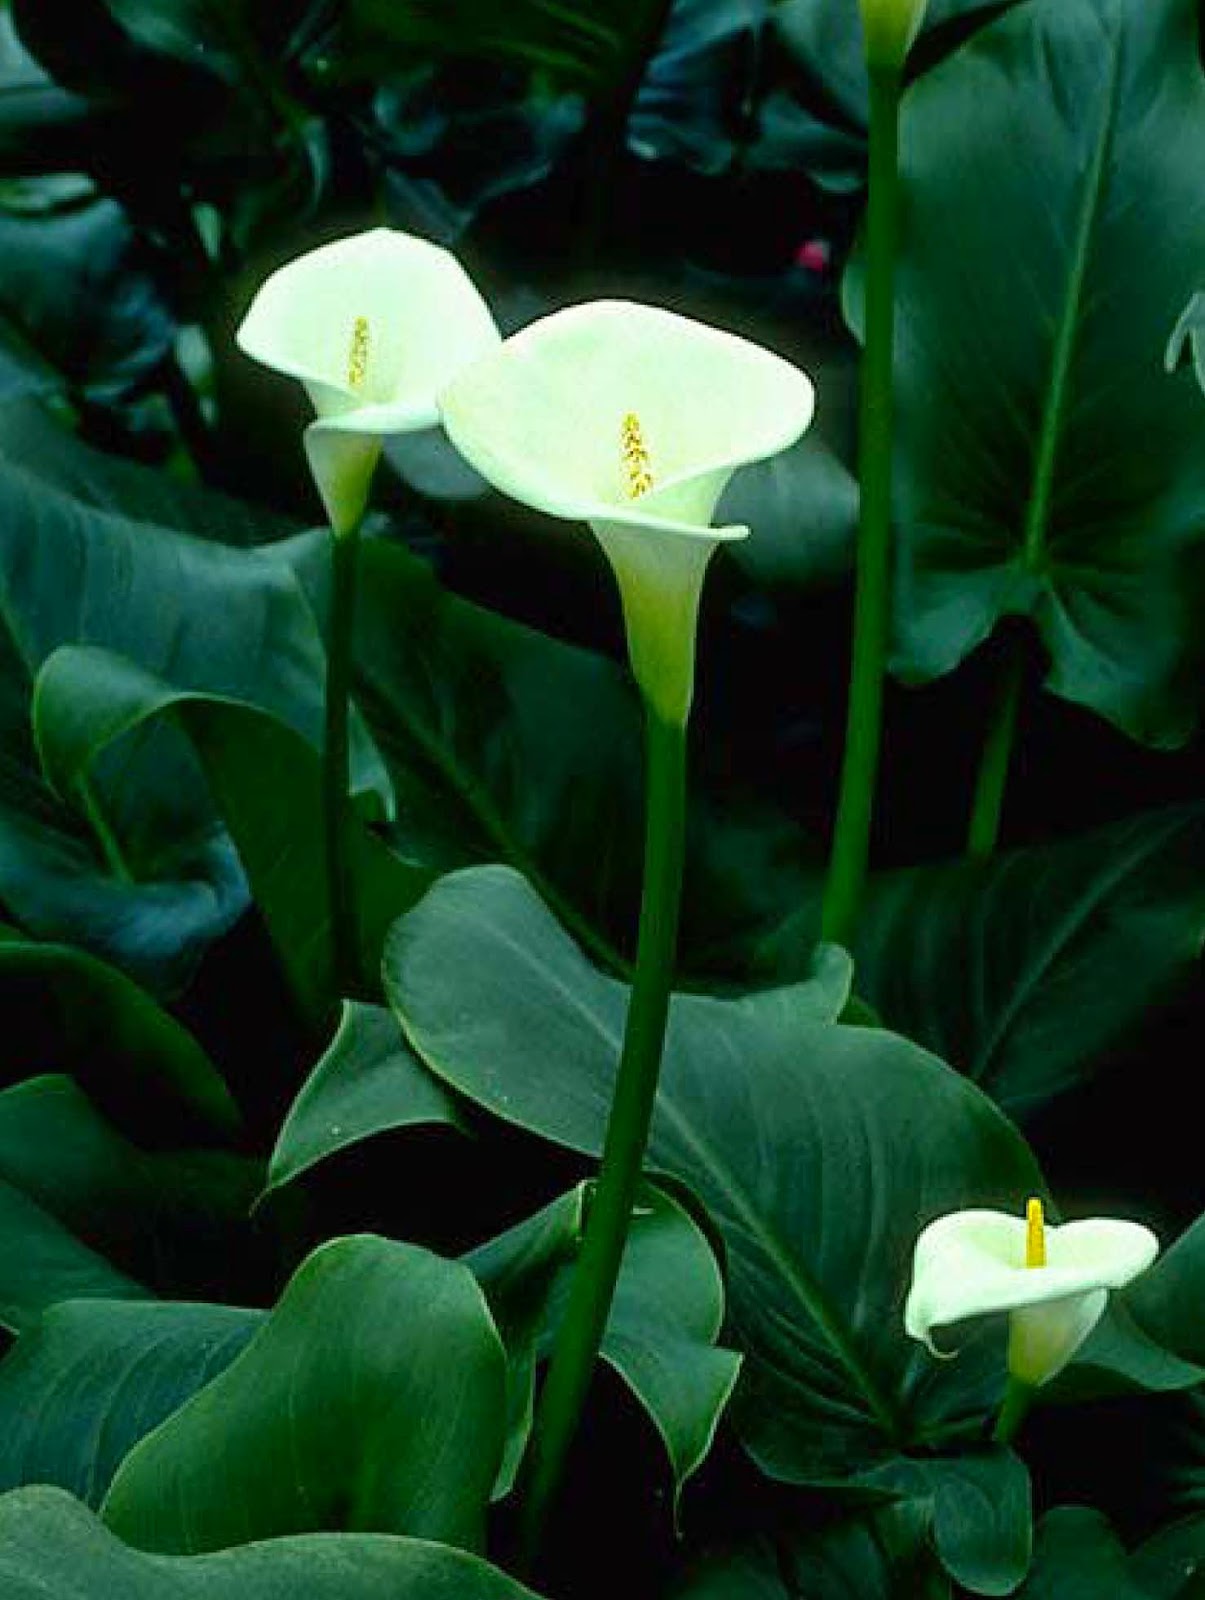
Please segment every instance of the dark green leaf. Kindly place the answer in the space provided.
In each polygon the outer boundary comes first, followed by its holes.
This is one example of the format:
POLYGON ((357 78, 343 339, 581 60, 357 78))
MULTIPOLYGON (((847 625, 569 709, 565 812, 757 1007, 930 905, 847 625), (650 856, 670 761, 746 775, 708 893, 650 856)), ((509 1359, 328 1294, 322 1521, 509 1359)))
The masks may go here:
POLYGON ((295 1600, 304 1594, 305 1600, 534 1600, 530 1591, 470 1554, 428 1541, 373 1535, 314 1536, 274 1540, 214 1555, 185 1559, 143 1554, 118 1542, 85 1508, 56 1489, 28 1489, 0 1499, 0 1580, 6 1600, 295 1600))
POLYGON ((1055 1380, 1045 1393, 1050 1399, 1074 1401, 1137 1390, 1158 1393, 1173 1392, 1191 1388, 1205 1381, 1205 1367, 1181 1358, 1145 1332, 1129 1308, 1129 1296, 1136 1295, 1141 1303, 1143 1279, 1111 1297, 1106 1313, 1065 1370, 1055 1380))
POLYGON ((29 1328, 0 1368, 0 1433, 6 1442, 0 1456, 0 1490, 32 1484, 56 1485, 98 1508, 119 1465, 133 1446, 228 1365, 255 1334, 265 1314, 216 1305, 104 1300, 79 1300, 49 1308, 39 1323, 29 1328))
POLYGON ((933 1542, 943 1564, 954 1580, 973 1593, 994 1596, 1011 1594, 1023 1580, 1030 1563, 1032 1535, 1030 1476, 1021 1460, 1008 1449, 990 1446, 955 1457, 898 1458, 867 1476, 870 1484, 893 1488, 906 1500, 927 1504, 930 1509, 933 1542))
POLYGON ((1133 1581, 1128 1572, 1125 1551, 1105 1518, 1100 1513, 1079 1506, 1056 1509, 1044 1518, 1038 1529, 1033 1569, 1030 1578, 1018 1593, 1025 1600, 1105 1600, 1150 1600, 1150 1596, 1133 1581))
POLYGON ((1153 1600, 1199 1600, 1205 1589, 1205 1514, 1196 1514, 1169 1525, 1143 1544, 1131 1557, 1131 1576, 1144 1595, 1153 1600))
MULTIPOLYGON (((232 833, 253 893, 301 1006, 316 1024, 323 1020, 338 997, 332 954, 320 757, 316 749, 284 722, 239 699, 180 691, 120 657, 97 649, 67 647, 54 653, 39 676, 35 706, 36 734, 47 772, 58 786, 67 790, 111 742, 133 733, 149 733, 166 716, 180 723, 194 745, 220 813, 232 833)), ((352 832, 351 868, 356 882, 362 969, 366 976, 375 972, 386 928, 428 885, 431 874, 400 859, 358 821, 352 832)))
MULTIPOLYGON (((647 1185, 638 1203, 601 1351, 644 1408, 664 1441, 677 1494, 705 1457, 739 1372, 740 1357, 715 1345, 723 1318, 723 1285, 712 1249, 683 1208, 663 1193, 647 1185)), ((484 1288, 507 1347, 511 1374, 510 1437, 497 1492, 510 1489, 530 1430, 536 1362, 550 1354, 553 1336, 561 1318, 584 1225, 585 1186, 580 1186, 528 1220, 464 1257, 484 1288)))
POLYGON ((44 1310, 62 1300, 89 1297, 144 1299, 150 1292, 121 1273, 76 1238, 60 1222, 17 1189, 0 1179, 0 1326, 16 1332, 35 1326, 44 1310))
POLYGON ((433 1123, 463 1130, 464 1122, 453 1097, 410 1050, 391 1011, 366 1003, 346 1002, 336 1034, 295 1101, 282 1128, 270 1161, 266 1194, 286 1184, 339 1151, 382 1132, 433 1123))
POLYGON ((201 1285, 224 1279, 235 1259, 234 1236, 240 1233, 261 1173, 257 1163, 215 1152, 146 1153, 115 1132, 72 1080, 57 1075, 27 1080, 0 1093, 0 1178, 21 1192, 121 1271, 166 1292, 196 1291, 201 1285))
POLYGON ((1205 1290, 1205 1216, 1186 1230, 1156 1262, 1124 1292, 1124 1303, 1141 1330, 1165 1348, 1194 1363, 1205 1365, 1205 1330, 1200 1313, 1205 1290))
POLYGON ((1195 723, 1199 685, 1194 642, 1205 595, 1201 590, 1205 455, 1190 374, 1168 379, 1162 360, 1169 332, 1198 282, 1205 253, 1205 189, 1201 156, 1205 103, 1195 0, 1027 0, 916 84, 906 98, 902 140, 903 236, 898 274, 896 491, 899 539, 895 669, 908 682, 922 682, 952 670, 1008 614, 1030 617, 1050 658, 1049 689, 1111 720, 1134 738, 1160 745, 1181 744, 1195 723))
POLYGON ((711 1555, 696 1566, 672 1593, 672 1600, 815 1600, 950 1600, 951 1587, 928 1543, 930 1513, 924 1505, 905 1502, 888 1506, 875 1514, 848 1518, 817 1529, 800 1527, 797 1520, 774 1535, 764 1535, 741 1547, 711 1555))
POLYGON ((101 1110, 142 1144, 181 1143, 191 1136, 231 1135, 240 1128, 239 1114, 220 1075, 192 1036, 124 974, 67 945, 33 944, 18 937, 0 943, 0 994, 12 1063, 4 1077, 30 1077, 49 1070, 69 1070, 101 1110))
MULTIPOLYGON (((245 887, 196 758, 178 731, 160 726, 132 735, 89 767, 91 748, 60 795, 51 794, 42 778, 29 735, 31 681, 49 654, 64 643, 84 642, 123 652, 150 671, 168 670, 175 687, 224 694, 264 707, 320 745, 324 652, 313 616, 287 560, 276 551, 234 550, 190 539, 159 524, 99 509, 51 486, 46 479, 2 457, 0 468, 0 896, 13 916, 37 936, 68 939, 107 957, 160 992, 180 986, 207 944, 230 925, 245 904, 245 887), (74 781, 88 775, 87 794, 74 781)), ((361 726, 357 740, 357 765, 365 783, 384 787, 384 777, 361 726)))
MULTIPOLYGON (((746 1443, 765 1470, 797 1480, 849 1474, 909 1439, 978 1425, 1000 1395, 1000 1351, 968 1348, 956 1362, 938 1364, 903 1334, 902 1309, 916 1234, 935 1214, 973 1204, 1016 1205, 1041 1182, 1027 1149, 987 1098, 933 1057, 886 1031, 832 1026, 845 1001, 848 970, 842 954, 827 947, 814 981, 732 1000, 675 996, 649 1153, 649 1167, 686 1183, 706 1206, 727 1247, 731 1332, 748 1357, 735 1415, 746 1443)), ((454 1088, 510 1121, 580 1151, 598 1154, 610 1100, 626 1003, 625 988, 593 970, 521 879, 502 869, 481 869, 445 877, 391 933, 384 959, 387 991, 414 1048, 454 1088)))
POLYGON ((506 1423, 504 1355, 483 1298, 468 1270, 418 1249, 367 1235, 332 1242, 312 1254, 295 1275, 266 1323, 235 1362, 143 1442, 125 1459, 104 1502, 104 1520, 121 1538, 161 1553, 197 1553, 300 1532, 331 1530, 401 1532, 471 1547, 482 1539, 485 1509, 500 1460, 506 1423))
MULTIPOLYGON (((875 877, 854 947, 858 989, 888 1024, 925 1045, 967 1073, 1013 1115, 1023 1115, 1082 1082, 1106 1055, 1142 1027, 1195 971, 1205 936, 1205 808, 1195 805, 1136 817, 1085 836, 1003 854, 985 862, 964 861, 875 877)), ((762 947, 768 969, 791 972, 791 950, 804 960, 811 943, 808 915, 762 947)))
POLYGON ((567 88, 598 95, 613 87, 626 71, 638 70, 646 53, 654 46, 662 8, 653 0, 516 0, 502 13, 488 0, 411 0, 404 8, 382 0, 351 0, 347 8, 350 55, 365 65, 372 61, 378 78, 383 64, 403 65, 430 56, 512 62, 552 78, 567 88))

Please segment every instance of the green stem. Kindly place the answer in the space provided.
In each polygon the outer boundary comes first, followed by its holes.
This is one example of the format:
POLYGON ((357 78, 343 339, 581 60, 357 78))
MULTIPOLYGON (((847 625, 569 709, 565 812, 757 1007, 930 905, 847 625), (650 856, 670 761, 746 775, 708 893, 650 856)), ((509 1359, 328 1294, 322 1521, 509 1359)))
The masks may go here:
POLYGON ((577 1428, 613 1299, 639 1182, 657 1088, 672 984, 682 878, 686 782, 686 726, 661 719, 646 704, 646 835, 643 891, 636 968, 601 1165, 564 1314, 558 1329, 534 1427, 520 1527, 520 1557, 526 1571, 534 1561, 577 1428))
POLYGON ((360 531, 356 529, 331 538, 332 584, 327 663, 323 781, 324 820, 333 971, 339 994, 356 993, 360 983, 358 922, 349 857, 353 819, 350 802, 349 711, 360 531))
POLYGON ((1025 657, 1020 641, 1014 641, 1009 659, 1004 663, 998 684, 995 703, 979 766, 968 832, 967 853, 972 859, 988 859, 994 854, 998 841, 1003 807, 1025 673, 1025 657))
POLYGON ((890 549, 893 412, 894 268, 897 242, 899 106, 901 85, 898 71, 875 67, 870 76, 869 183, 866 228, 865 338, 861 370, 859 456, 861 489, 853 647, 845 745, 836 823, 822 912, 822 937, 848 945, 856 924, 866 878, 870 830, 881 743, 883 689, 890 620, 890 549))
POLYGON ((1010 1374, 1003 1402, 993 1432, 993 1440, 998 1444, 1011 1445, 1028 1413, 1036 1391, 1031 1385, 1026 1384, 1010 1374))
POLYGON ((100 847, 101 853, 111 874, 122 882, 131 883, 135 880, 124 853, 99 804, 90 777, 82 771, 75 782, 75 789, 82 810, 100 847))

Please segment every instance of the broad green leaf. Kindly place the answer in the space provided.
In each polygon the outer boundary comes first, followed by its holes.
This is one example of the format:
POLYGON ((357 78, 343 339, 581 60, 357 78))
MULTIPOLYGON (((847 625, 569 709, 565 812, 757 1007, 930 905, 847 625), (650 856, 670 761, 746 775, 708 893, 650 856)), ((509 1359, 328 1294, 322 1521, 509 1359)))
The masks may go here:
POLYGON ((306 1259, 259 1333, 232 1365, 137 1446, 120 1467, 103 1506, 104 1520, 114 1532, 139 1547, 169 1554, 193 1554, 295 1533, 326 1530, 399 1532, 471 1547, 481 1542, 485 1509, 501 1457, 506 1419, 504 1354, 483 1297, 467 1269, 417 1248, 361 1235, 328 1243, 306 1259))
MULTIPOLYGON (((638 1203, 601 1351, 650 1417, 665 1446, 677 1493, 705 1458, 739 1373, 740 1357, 716 1346, 724 1311, 723 1283, 711 1246, 683 1208, 664 1193, 646 1185, 638 1203)), ((510 1440, 496 1492, 509 1491, 531 1428, 536 1362, 548 1356, 563 1310, 585 1221, 586 1187, 581 1186, 553 1202, 541 1212, 463 1258, 481 1282, 507 1347, 510 1372, 510 1440)))
POLYGON ((516 0, 502 13, 486 0, 411 0, 404 8, 382 0, 351 0, 346 10, 351 60, 376 61, 376 75, 391 62, 397 66, 433 56, 511 62, 555 79, 563 87, 596 96, 615 89, 625 72, 640 72, 644 56, 655 45, 662 9, 651 0, 516 0))
MULTIPOLYGON (((747 1357, 734 1415, 746 1444, 765 1471, 799 1481, 850 1475, 907 1443, 978 1425, 1000 1394, 1000 1350, 977 1346, 953 1362, 937 1363, 903 1334, 902 1313, 916 1234, 934 1215, 971 1204, 1016 1207, 1041 1183, 1027 1148, 993 1105, 970 1084, 918 1047, 885 1031, 833 1026, 847 996, 848 966, 842 953, 826 947, 813 981, 733 999, 675 995, 648 1157, 649 1169, 686 1183, 708 1210, 727 1248, 730 1336, 747 1357)), ((594 970, 521 879, 502 869, 479 869, 445 877, 390 934, 385 960, 386 989, 414 1048, 454 1088, 506 1120, 584 1153, 598 1154, 611 1096, 626 1005, 626 989, 594 970)))
MULTIPOLYGON (((1109 719, 1134 738, 1166 747, 1187 739, 1197 713, 1205 459, 1192 375, 1165 376, 1162 359, 1169 333, 1200 279, 1205 250, 1205 85, 1199 57, 1196 0, 1025 0, 913 86, 906 99, 902 131, 903 234, 898 270, 896 505, 899 555, 894 668, 907 683, 922 682, 950 671, 1009 615, 1029 617, 1050 660, 1047 687, 1109 719)), ((855 320, 858 289, 856 269, 849 294, 855 320)))
POLYGON ((1145 1391, 1155 1393, 1175 1392, 1195 1387, 1205 1380, 1205 1366, 1186 1360, 1144 1330, 1130 1308, 1130 1296, 1136 1296, 1140 1305, 1145 1279, 1140 1279, 1126 1289, 1111 1295, 1107 1311, 1072 1361, 1044 1392, 1047 1399, 1073 1402, 1108 1395, 1145 1391))
POLYGON ((1205 1575, 1205 1514, 1198 1513, 1171 1524, 1143 1543, 1131 1557, 1130 1576, 1142 1594, 1153 1600, 1199 1600, 1205 1575))
POLYGON ((1131 1578, 1123 1546, 1101 1513, 1079 1506, 1055 1509, 1042 1520, 1037 1533, 1033 1569, 1027 1583, 1017 1592, 1021 1600, 1105 1600, 1152 1600, 1148 1593, 1131 1578))
POLYGON ((45 1310, 61 1300, 89 1297, 144 1299, 150 1292, 122 1273, 70 1233, 64 1225, 20 1191, 0 1178, 0 1327, 17 1332, 34 1327, 45 1310))
POLYGON ((309 1536, 273 1540, 211 1555, 183 1559, 141 1553, 119 1542, 81 1505, 57 1489, 25 1489, 0 1499, 0 1583, 6 1600, 295 1600, 304 1594, 305 1600, 534 1600, 532 1592, 471 1554, 425 1540, 361 1534, 309 1536))
POLYGON ((65 945, 35 944, 18 937, 0 944, 0 1005, 3 1009, 9 1055, 4 1077, 30 1077, 51 1069, 68 1070, 105 1114, 144 1145, 180 1143, 195 1135, 201 1139, 236 1133, 240 1124, 239 1112, 215 1067, 191 1035, 128 977, 85 953, 65 945))
POLYGON ((362 1002, 345 1002, 337 1032, 297 1097, 280 1132, 269 1164, 266 1194, 286 1184, 334 1154, 381 1132, 422 1125, 441 1125, 464 1130, 464 1121, 454 1098, 410 1050, 391 1011, 362 1002))
POLYGON ((94 1508, 99 1506, 120 1463, 134 1445, 233 1361, 257 1331, 265 1314, 218 1305, 107 1300, 78 1300, 50 1307, 40 1321, 26 1331, 0 1367, 0 1434, 6 1442, 0 1456, 0 1491, 41 1483, 68 1490, 94 1508))
POLYGON ((951 1587, 928 1542, 929 1514, 924 1506, 906 1502, 887 1506, 876 1513, 849 1518, 817 1528, 808 1528, 800 1515, 793 1518, 782 1528, 735 1548, 717 1552, 699 1561, 672 1592, 672 1600, 829 1600, 950 1600, 951 1587))
POLYGON ((1205 1365, 1205 1328, 1202 1324, 1200 1309, 1205 1291, 1205 1217, 1201 1217, 1178 1238, 1156 1261, 1151 1268, 1125 1290, 1122 1299, 1129 1313, 1141 1330, 1163 1347, 1196 1364, 1205 1365))
MULTIPOLYGON (((34 723, 45 768, 58 787, 66 790, 112 742, 170 719, 182 725, 196 750, 218 808, 236 844, 255 899, 301 1006, 317 1024, 337 998, 332 959, 320 755, 288 725, 245 701, 178 690, 121 657, 95 649, 65 647, 51 656, 38 679, 34 723)), ((413 903, 431 879, 429 872, 402 861, 364 826, 354 826, 350 865, 355 876, 364 974, 374 973, 385 931, 395 917, 413 903)))
POLYGON ((932 1522, 932 1539, 941 1561, 953 1579, 976 1595, 1005 1595, 1013 1593, 1028 1571, 1032 1542, 1031 1493, 1029 1475, 1023 1462, 1009 1450, 996 1446, 949 1457, 899 1458, 868 1475, 866 1482, 895 1489, 904 1500, 927 1506, 932 1522))
MULTIPOLYGON (((60 794, 47 789, 28 732, 32 681, 49 655, 60 645, 82 643, 122 652, 151 672, 167 671, 176 689, 229 696, 265 708, 318 747, 321 741, 324 653, 316 623, 287 558, 278 551, 236 550, 192 539, 162 524, 95 507, 0 454, 0 894, 14 919, 40 938, 66 938, 103 956, 160 992, 184 983, 203 949, 233 922, 247 901, 242 877, 195 756, 178 730, 157 726, 134 733, 90 766, 85 760, 60 794)), ((384 776, 361 726, 355 744, 363 784, 387 792, 384 776)))
POLYGON ((29 1079, 0 1093, 0 1176, 116 1268, 162 1292, 184 1293, 218 1289, 241 1259, 246 1213, 261 1173, 257 1162, 213 1151, 144 1152, 114 1130, 72 1080, 58 1075, 29 1079))
MULTIPOLYGON (((1205 935, 1205 808, 1194 805, 1136 817, 1084 836, 1005 853, 985 862, 964 861, 883 875, 873 881, 854 949, 858 990, 888 1024, 933 1050, 970 1076, 1012 1115, 1024 1115, 1083 1082, 1103 1058, 1142 1026, 1195 973, 1205 935)), ((801 960, 811 944, 810 913, 763 946, 762 957, 770 971, 791 971, 792 949, 801 960)))
POLYGON ((298 531, 296 525, 268 507, 238 499, 162 470, 151 469, 127 458, 102 452, 68 430, 43 403, 13 401, 0 408, 0 452, 54 490, 90 508, 161 528, 170 528, 208 542, 240 547, 280 544, 280 556, 293 556, 296 545, 283 542, 298 531))

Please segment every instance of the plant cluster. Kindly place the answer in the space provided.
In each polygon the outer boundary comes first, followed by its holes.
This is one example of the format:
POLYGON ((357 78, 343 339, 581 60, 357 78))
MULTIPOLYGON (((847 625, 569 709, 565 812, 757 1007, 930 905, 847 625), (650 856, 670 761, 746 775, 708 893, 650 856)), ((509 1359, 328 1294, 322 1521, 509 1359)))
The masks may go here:
POLYGON ((1205 1588, 1205 1232, 1189 1070, 1204 1026, 1205 812, 1199 719, 1205 604, 1205 78, 1197 0, 928 0, 406 0, 13 0, 0 11, 0 975, 0 1600, 508 1600, 629 1593, 655 1600, 828 1600, 1016 1594, 1027 1600, 1191 1600, 1205 1588))

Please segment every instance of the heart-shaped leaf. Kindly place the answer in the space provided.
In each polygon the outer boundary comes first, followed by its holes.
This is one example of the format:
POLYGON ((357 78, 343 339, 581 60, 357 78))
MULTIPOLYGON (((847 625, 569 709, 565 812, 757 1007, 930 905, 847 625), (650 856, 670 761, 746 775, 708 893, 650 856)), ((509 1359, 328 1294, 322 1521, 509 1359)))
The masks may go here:
POLYGON ((327 1530, 404 1532, 470 1547, 478 1544, 505 1437, 505 1355, 481 1293, 468 1269, 417 1248, 370 1236, 334 1240, 311 1255, 294 1276, 267 1322, 233 1364, 136 1447, 119 1469, 103 1506, 104 1520, 119 1536, 144 1549, 177 1554, 197 1553, 300 1532, 327 1530))
POLYGON ((56 1489, 26 1489, 0 1498, 0 1580, 6 1600, 230 1600, 362 1600, 535 1600, 532 1592, 471 1554, 429 1541, 376 1535, 306 1536, 268 1541, 213 1555, 184 1559, 144 1554, 119 1542, 80 1504, 56 1489))
MULTIPOLYGON (((1169 332, 1198 283, 1205 252, 1205 199, 1199 154, 1205 131, 1205 82, 1199 61, 1196 0, 1026 0, 913 86, 905 101, 900 158, 904 195, 896 344, 898 572, 895 669, 908 683, 949 672, 1009 614, 1030 617, 1050 658, 1049 689, 1108 718, 1133 737, 1164 746, 1183 742, 1195 721, 1199 684, 1194 653, 1200 615, 1205 458, 1191 374, 1166 377, 1162 360, 1169 332)), ((850 281, 851 313, 859 319, 857 270, 850 281)))
MULTIPOLYGON (((848 964, 842 953, 826 947, 812 982, 727 1000, 675 995, 647 1164, 689 1185, 710 1213, 727 1247, 731 1335, 747 1357, 735 1418, 748 1447, 766 1471, 797 1480, 846 1476, 905 1443, 980 1424, 1002 1384, 999 1349, 967 1350, 957 1362, 938 1364, 903 1334, 902 1313, 916 1233, 937 1214, 972 1204, 1016 1206, 1042 1186, 1027 1147, 986 1097, 926 1052, 887 1031, 833 1026, 847 994, 848 964)), ((385 960, 386 989, 414 1048, 453 1087, 505 1119, 577 1150, 598 1154, 611 1098, 627 999, 625 987, 595 971, 520 878, 495 867, 445 877, 390 934, 385 960)))
POLYGON ((78 1300, 50 1307, 40 1321, 26 1330, 0 1368, 0 1429, 6 1444, 0 1459, 0 1490, 47 1483, 69 1491, 90 1505, 98 1508, 118 1467, 133 1446, 232 1362, 258 1330, 265 1313, 217 1305, 107 1300, 78 1300))
MULTIPOLYGON (((1142 815, 1077 838, 1004 853, 986 862, 964 861, 881 875, 873 880, 854 948, 858 990, 885 1022, 957 1065, 1014 1116, 1034 1110, 1084 1081, 1103 1057, 1150 1019, 1195 971, 1205 936, 1205 808, 1195 805, 1142 815)), ((809 910, 761 946, 766 970, 789 974, 808 959, 816 917, 809 910)))

